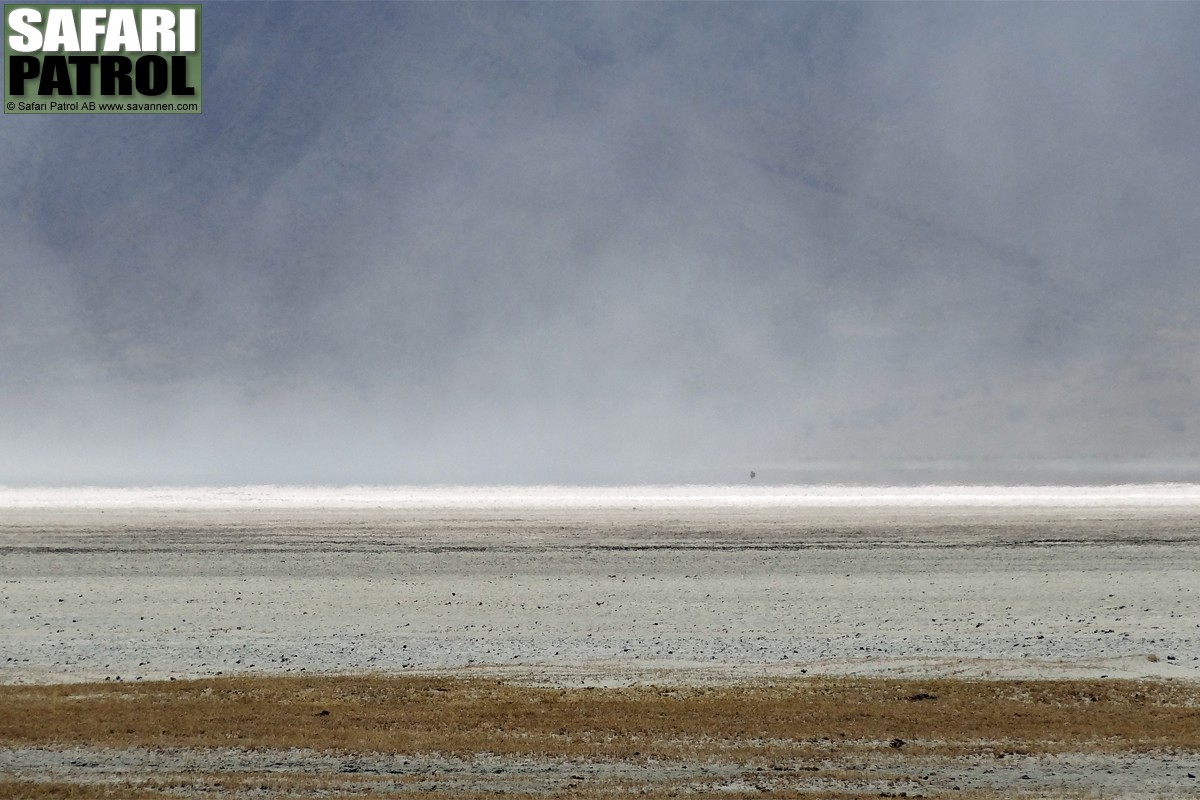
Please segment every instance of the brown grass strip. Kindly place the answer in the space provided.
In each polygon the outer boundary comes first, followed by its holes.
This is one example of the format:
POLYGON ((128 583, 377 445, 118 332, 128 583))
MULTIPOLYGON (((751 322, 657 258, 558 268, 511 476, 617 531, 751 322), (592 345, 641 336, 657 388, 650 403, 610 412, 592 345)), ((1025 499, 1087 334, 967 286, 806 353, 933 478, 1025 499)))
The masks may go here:
POLYGON ((830 747, 907 748, 933 754, 1012 750, 1018 752, 1200 750, 1200 686, 1173 682, 1001 680, 997 681, 819 678, 717 687, 570 689, 529 687, 488 680, 427 677, 226 677, 206 680, 128 684, 105 683, 40 686, 0 686, 0 746, 41 746, 306 748, 347 752, 497 754, 621 759, 694 757, 708 755, 754 759, 812 755, 830 747))
POLYGON ((4 779, 0 777, 0 798, 21 798, 25 800, 156 800, 167 795, 155 791, 142 789, 129 784, 111 785, 83 785, 67 782, 47 782, 4 779))
MULTIPOLYGON (((545 800, 546 794, 422 790, 414 794, 370 791, 341 791, 315 780, 306 786, 265 784, 257 781, 246 785, 230 784, 217 780, 149 787, 132 783, 104 785, 6 780, 0 777, 0 798, 19 798, 23 800, 159 800, 184 797, 317 798, 324 800, 387 800, 402 796, 418 796, 426 800, 492 800, 500 794, 508 800, 545 800)), ((704 792, 682 791, 676 788, 625 790, 614 791, 607 787, 580 787, 553 795, 578 800, 599 800, 603 798, 636 796, 645 800, 662 800, 684 796, 698 800, 717 798, 724 800, 758 800, 765 796, 761 790, 704 792)), ((882 796, 879 792, 775 790, 765 795, 778 800, 856 800, 882 796)), ((955 800, 1001 800, 1015 795, 984 791, 956 792, 952 795, 955 800)), ((1075 798, 1075 793, 1060 794, 1055 798, 1075 798)))

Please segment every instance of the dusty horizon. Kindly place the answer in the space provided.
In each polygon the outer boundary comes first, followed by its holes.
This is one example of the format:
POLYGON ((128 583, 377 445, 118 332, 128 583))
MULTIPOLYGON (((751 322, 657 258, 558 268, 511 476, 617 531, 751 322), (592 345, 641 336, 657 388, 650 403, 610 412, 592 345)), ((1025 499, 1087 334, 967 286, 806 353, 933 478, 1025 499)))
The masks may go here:
POLYGON ((0 141, 0 484, 640 483, 733 482, 755 470, 763 482, 1200 482, 1200 355, 1200 187, 1200 6, 1192 4, 688 3, 216 3, 203 10, 203 114, 189 117, 5 116, 0 141))

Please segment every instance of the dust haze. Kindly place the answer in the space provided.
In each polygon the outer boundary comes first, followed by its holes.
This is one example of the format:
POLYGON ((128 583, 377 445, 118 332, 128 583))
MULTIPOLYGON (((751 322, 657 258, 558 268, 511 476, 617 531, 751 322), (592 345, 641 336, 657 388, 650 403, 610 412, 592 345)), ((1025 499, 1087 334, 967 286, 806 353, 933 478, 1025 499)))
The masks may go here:
POLYGON ((0 483, 624 483, 756 480, 1015 481, 1200 480, 1200 320, 1200 7, 1192 4, 518 3, 206 4, 203 29, 204 111, 199 117, 7 116, 0 127, 0 483))

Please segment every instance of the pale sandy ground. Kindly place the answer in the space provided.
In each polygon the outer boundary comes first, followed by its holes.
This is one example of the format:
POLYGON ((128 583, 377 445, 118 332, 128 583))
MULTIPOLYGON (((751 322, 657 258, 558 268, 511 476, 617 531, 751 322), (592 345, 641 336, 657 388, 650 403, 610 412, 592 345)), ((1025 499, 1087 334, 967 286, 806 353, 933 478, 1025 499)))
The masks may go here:
POLYGON ((187 677, 245 672, 384 671, 502 668, 539 680, 618 682, 669 673, 675 680, 783 673, 1147 676, 1200 679, 1200 495, 1192 487, 1036 490, 828 490, 822 496, 786 489, 676 489, 548 491, 533 495, 504 490, 325 491, 272 489, 221 495, 193 490, 45 494, 45 490, 0 490, 0 682, 187 677))
MULTIPOLYGON (((157 491, 153 494, 0 491, 0 683, 119 679, 124 680, 279 672, 482 672, 541 683, 689 682, 806 674, 1200 678, 1200 493, 1195 486, 1083 490, 770 490, 750 491, 681 489, 526 492, 511 490, 360 490, 315 494, 308 490, 157 491)), ((927 763, 882 753, 859 766, 871 791, 970 788, 1091 792, 1104 797, 1180 797, 1199 790, 1197 754, 1067 755, 927 763)), ((21 749, 0 752, 0 772, 86 780, 133 771, 239 770, 246 758, 275 759, 279 770, 307 769, 327 755, 299 753, 194 753, 21 749)), ((646 770, 646 764, 504 763, 504 780, 488 764, 409 756, 407 764, 335 764, 329 770, 410 777, 428 771, 432 784, 558 792, 589 770, 646 770)), ((698 788, 821 787, 803 775, 746 775, 731 765, 653 765, 654 780, 687 779, 698 788)))

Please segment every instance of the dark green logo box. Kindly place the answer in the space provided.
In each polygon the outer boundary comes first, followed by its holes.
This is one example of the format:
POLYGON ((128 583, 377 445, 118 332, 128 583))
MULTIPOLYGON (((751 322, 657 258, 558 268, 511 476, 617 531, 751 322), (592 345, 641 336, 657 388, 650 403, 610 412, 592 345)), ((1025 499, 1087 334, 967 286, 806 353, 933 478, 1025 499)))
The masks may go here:
POLYGON ((4 23, 4 111, 11 114, 197 114, 201 112, 201 4, 104 5, 100 4, 3 4, 4 23))

